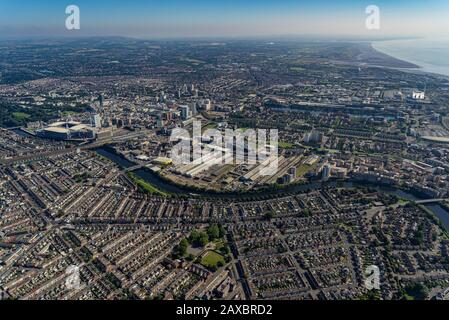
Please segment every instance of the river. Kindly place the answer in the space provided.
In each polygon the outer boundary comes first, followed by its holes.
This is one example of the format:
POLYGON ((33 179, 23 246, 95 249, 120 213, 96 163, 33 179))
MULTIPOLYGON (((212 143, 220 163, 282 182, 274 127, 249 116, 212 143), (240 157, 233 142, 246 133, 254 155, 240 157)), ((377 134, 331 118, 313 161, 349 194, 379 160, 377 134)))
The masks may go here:
POLYGON ((23 137, 30 138, 28 137, 33 137, 32 135, 26 132, 19 128, 14 128, 16 129, 11 129, 10 131, 14 132, 14 133, 23 137))
MULTIPOLYGON (((332 188, 339 187, 351 188, 357 185, 351 182, 343 182, 313 183, 302 185, 292 185, 280 190, 243 193, 217 193, 205 191, 193 191, 187 188, 183 188, 164 180, 154 173, 145 169, 140 169, 133 172, 139 177, 162 191, 175 194, 203 197, 207 198, 233 201, 237 200, 248 201, 252 198, 265 199, 273 198, 280 194, 292 194, 302 192, 309 190, 315 190, 324 187, 332 188)), ((103 147, 95 150, 100 155, 107 158, 123 168, 128 168, 134 166, 134 163, 115 153, 106 147, 103 147)), ((440 204, 427 204, 426 207, 438 217, 443 224, 446 230, 449 231, 449 212, 444 209, 440 204)), ((410 193, 396 188, 391 188, 379 186, 370 186, 368 186, 382 192, 393 194, 404 199, 413 201, 421 199, 410 193)))

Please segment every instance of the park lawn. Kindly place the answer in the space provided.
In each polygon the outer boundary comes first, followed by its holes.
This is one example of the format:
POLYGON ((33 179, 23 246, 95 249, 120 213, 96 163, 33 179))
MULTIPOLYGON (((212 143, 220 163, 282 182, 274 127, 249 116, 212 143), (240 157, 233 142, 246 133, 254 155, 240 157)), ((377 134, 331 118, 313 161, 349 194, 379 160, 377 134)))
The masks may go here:
POLYGON ((304 68, 300 67, 292 67, 289 69, 293 72, 301 72, 305 70, 304 68))
POLYGON ((29 114, 22 112, 13 112, 12 115, 15 120, 20 121, 26 120, 30 118, 31 116, 29 114))
POLYGON ((279 141, 278 143, 278 147, 284 149, 292 149, 294 148, 294 144, 282 141, 279 141))
POLYGON ((416 299, 412 296, 406 293, 403 294, 405 295, 403 295, 405 299, 405 300, 410 301, 412 301, 416 299))
POLYGON ((202 131, 205 131, 209 129, 216 129, 218 126, 218 124, 214 123, 210 123, 203 127, 204 130, 202 131))
POLYGON ((136 181, 137 185, 145 191, 151 194, 159 195, 165 197, 169 195, 166 193, 161 191, 152 185, 140 179, 136 181))
POLYGON ((304 175, 311 170, 312 166, 305 164, 301 164, 301 165, 297 167, 297 177, 300 177, 304 175))
POLYGON ((225 261, 223 256, 214 251, 210 251, 202 258, 201 263, 202 265, 208 268, 211 267, 217 267, 217 266, 220 261, 224 264, 225 264, 225 261))
POLYGON ((170 195, 158 189, 149 183, 146 182, 138 177, 133 173, 128 173, 129 178, 144 192, 151 194, 167 197, 170 195))
POLYGON ((63 111, 62 114, 64 117, 75 116, 80 114, 79 112, 71 111, 63 111))

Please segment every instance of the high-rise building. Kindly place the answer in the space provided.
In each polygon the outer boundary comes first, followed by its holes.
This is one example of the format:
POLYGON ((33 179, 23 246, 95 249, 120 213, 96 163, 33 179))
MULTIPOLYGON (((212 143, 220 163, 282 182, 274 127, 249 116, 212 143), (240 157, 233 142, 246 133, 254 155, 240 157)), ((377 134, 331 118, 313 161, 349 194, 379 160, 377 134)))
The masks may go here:
POLYGON ((100 110, 103 110, 104 106, 104 99, 102 95, 100 94, 98 98, 100 107, 100 110))
POLYGON ((91 123, 92 127, 99 128, 103 127, 102 126, 101 117, 99 114, 93 114, 91 117, 91 123))
POLYGON ((181 107, 180 105, 181 115, 181 119, 184 120, 188 120, 190 117, 190 110, 188 105, 182 105, 181 107))
POLYGON ((330 177, 331 169, 329 165, 325 165, 322 170, 322 180, 324 181, 328 181, 330 177))
POLYGON ((289 169, 289 173, 295 178, 297 177, 297 169, 296 167, 292 167, 289 169))
POLYGON ((192 102, 190 105, 190 109, 193 116, 197 115, 198 112, 197 111, 196 102, 192 102))
POLYGON ((293 182, 293 178, 291 174, 285 174, 282 178, 282 183, 285 184, 289 184, 293 182))
POLYGON ((320 144, 322 143, 324 138, 324 134, 321 132, 314 129, 313 130, 305 135, 303 141, 306 143, 315 143, 320 144))
POLYGON ((210 111, 212 109, 211 102, 209 99, 206 99, 204 102, 204 106, 206 111, 210 111))

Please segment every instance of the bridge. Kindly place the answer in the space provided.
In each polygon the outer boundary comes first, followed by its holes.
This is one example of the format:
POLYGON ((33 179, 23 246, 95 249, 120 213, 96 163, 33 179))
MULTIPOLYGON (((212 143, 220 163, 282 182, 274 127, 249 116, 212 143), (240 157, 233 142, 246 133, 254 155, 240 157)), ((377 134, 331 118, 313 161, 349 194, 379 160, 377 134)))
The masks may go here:
POLYGON ((446 201, 449 201, 449 199, 440 198, 438 199, 432 199, 422 200, 416 201, 416 204, 427 204, 438 203, 446 201))
POLYGON ((139 169, 144 168, 146 165, 137 164, 137 165, 130 167, 127 168, 122 171, 126 172, 130 172, 135 171, 139 169))

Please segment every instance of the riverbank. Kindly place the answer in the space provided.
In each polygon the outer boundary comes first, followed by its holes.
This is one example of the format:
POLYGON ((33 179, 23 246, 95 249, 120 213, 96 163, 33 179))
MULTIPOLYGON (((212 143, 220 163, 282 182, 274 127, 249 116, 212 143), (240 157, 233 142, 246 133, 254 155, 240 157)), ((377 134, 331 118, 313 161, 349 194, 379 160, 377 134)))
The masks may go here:
POLYGON ((145 180, 139 177, 135 174, 132 172, 128 172, 127 175, 131 180, 135 184, 136 184, 141 192, 150 194, 164 197, 168 197, 170 195, 158 189, 151 184, 146 182, 145 180))

